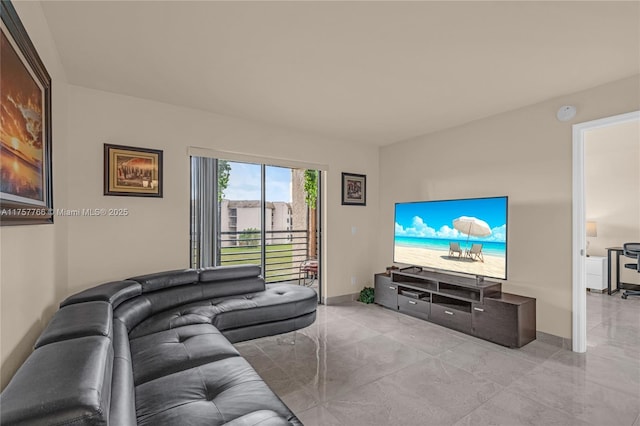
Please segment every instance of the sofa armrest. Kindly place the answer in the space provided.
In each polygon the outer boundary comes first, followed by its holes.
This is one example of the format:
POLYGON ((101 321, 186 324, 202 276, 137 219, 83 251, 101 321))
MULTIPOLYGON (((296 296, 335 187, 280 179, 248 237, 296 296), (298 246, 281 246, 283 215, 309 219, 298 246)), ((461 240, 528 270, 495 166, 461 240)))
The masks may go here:
POLYGON ((88 336, 49 344, 35 350, 18 370, 0 396, 0 425, 40 425, 44 424, 69 425, 107 425, 110 405, 113 357, 113 352, 110 339, 102 336, 88 336))
POLYGON ((112 308, 107 302, 101 301, 90 302, 73 304, 62 308, 56 312, 46 328, 36 341, 34 348, 38 348, 45 345, 55 342, 87 336, 102 336, 111 338, 112 330, 112 308))

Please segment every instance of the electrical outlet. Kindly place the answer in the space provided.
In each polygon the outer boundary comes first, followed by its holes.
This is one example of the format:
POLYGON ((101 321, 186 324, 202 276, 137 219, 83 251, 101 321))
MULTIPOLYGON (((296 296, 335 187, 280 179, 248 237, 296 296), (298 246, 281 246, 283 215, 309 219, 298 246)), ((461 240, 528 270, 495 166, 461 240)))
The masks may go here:
POLYGON ((355 286, 356 284, 356 277, 354 276, 351 277, 351 282, 352 286, 355 286))

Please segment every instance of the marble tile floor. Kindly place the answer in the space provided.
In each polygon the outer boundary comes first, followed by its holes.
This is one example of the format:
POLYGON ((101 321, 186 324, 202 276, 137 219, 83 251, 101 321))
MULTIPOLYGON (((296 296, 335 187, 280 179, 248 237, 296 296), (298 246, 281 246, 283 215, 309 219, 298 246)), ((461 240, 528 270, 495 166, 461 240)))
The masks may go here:
POLYGON ((520 349, 509 349, 374 305, 366 305, 356 302, 339 305, 319 306, 317 320, 313 325, 299 331, 240 343, 235 346, 306 426, 355 425, 557 425, 640 426, 640 296, 623 300, 617 295, 588 293, 588 350, 586 354, 577 354, 538 340, 520 349))

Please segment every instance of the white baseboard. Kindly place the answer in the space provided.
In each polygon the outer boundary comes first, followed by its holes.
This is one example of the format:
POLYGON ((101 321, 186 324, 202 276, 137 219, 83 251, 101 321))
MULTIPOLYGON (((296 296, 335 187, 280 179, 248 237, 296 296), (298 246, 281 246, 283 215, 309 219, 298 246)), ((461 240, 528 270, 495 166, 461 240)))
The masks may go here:
POLYGON ((329 297, 325 297, 323 301, 325 305, 332 305, 350 302, 351 301, 357 300, 359 293, 355 293, 351 294, 348 294, 339 296, 329 297))

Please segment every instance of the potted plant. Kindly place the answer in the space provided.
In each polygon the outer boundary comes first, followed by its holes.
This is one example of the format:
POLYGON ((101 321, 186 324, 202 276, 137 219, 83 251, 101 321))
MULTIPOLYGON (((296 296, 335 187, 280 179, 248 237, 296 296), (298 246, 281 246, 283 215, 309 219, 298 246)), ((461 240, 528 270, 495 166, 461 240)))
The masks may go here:
POLYGON ((357 300, 363 303, 369 304, 374 302, 374 288, 370 287, 365 287, 360 293, 358 298, 357 300))

